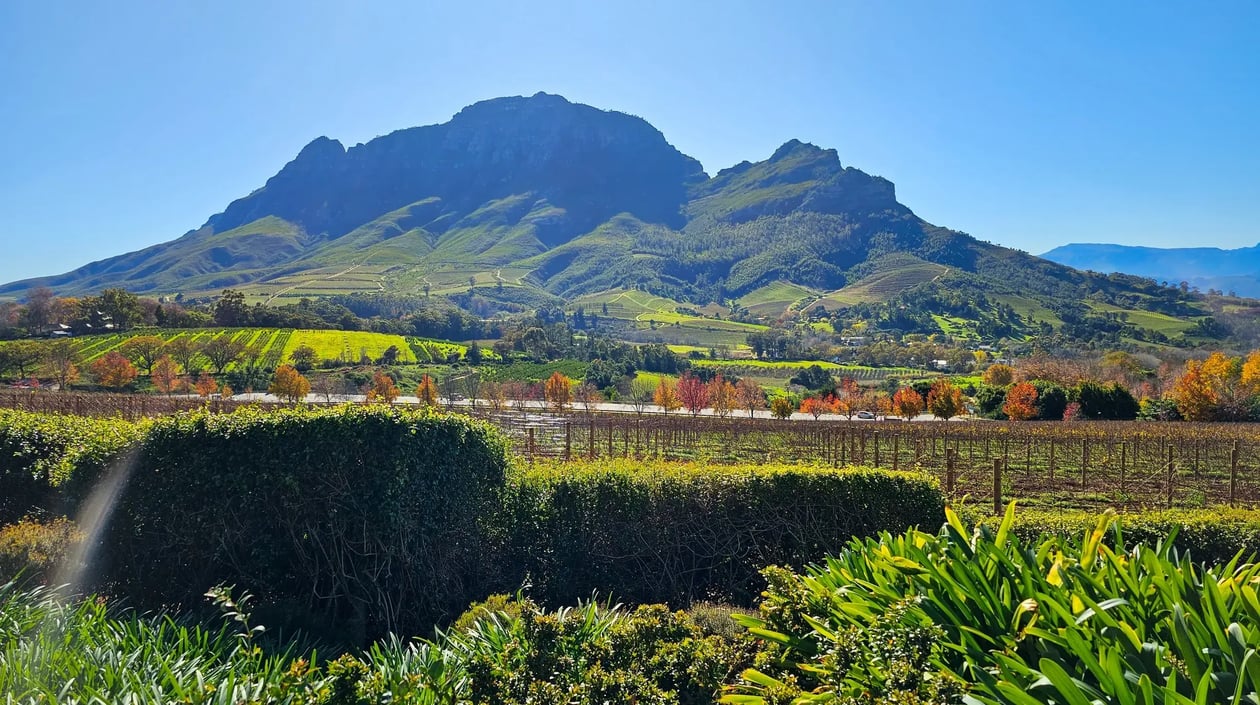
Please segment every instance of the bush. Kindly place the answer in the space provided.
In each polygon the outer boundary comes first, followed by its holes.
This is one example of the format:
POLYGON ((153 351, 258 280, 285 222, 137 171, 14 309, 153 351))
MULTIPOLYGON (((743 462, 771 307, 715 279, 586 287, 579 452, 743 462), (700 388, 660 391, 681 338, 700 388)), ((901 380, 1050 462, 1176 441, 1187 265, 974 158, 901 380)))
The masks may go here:
POLYGON ((228 415, 195 412, 155 420, 143 441, 132 477, 120 498, 103 551, 110 584, 103 586, 144 606, 197 602, 209 586, 232 583, 257 595, 261 601, 317 617, 354 642, 392 630, 413 633, 460 612, 474 596, 490 592, 478 581, 489 572, 480 517, 495 516, 494 502, 507 468, 506 442, 488 425, 462 417, 381 407, 345 406, 329 409, 249 410, 228 415))
POLYGON ((0 528, 0 584, 21 575, 43 583, 52 577, 52 572, 77 544, 83 540, 83 534, 73 522, 63 517, 46 521, 30 518, 0 528))
POLYGON ((915 531, 852 542, 846 550, 801 577, 779 570, 768 570, 771 584, 759 618, 741 618, 768 645, 757 664, 727 702, 764 703, 767 691, 789 695, 813 690, 814 696, 885 698, 893 702, 957 700, 958 690, 972 703, 1237 703, 1258 701, 1260 621, 1255 585, 1260 582, 1260 565, 1229 564, 1205 569, 1172 552, 1168 545, 1137 545, 1126 551, 1119 532, 1113 533, 1111 549, 1103 539, 1114 523, 1110 515, 1102 517, 1078 541, 1051 536, 1026 544, 1016 534, 1013 505, 996 530, 984 524, 972 530, 947 510, 947 523, 936 536, 915 531))
POLYGON ((839 548, 852 536, 870 536, 880 531, 935 525, 943 515, 943 500, 935 480, 924 474, 858 469, 777 465, 706 466, 624 461, 544 465, 514 477, 505 499, 502 553, 519 574, 531 576, 535 595, 553 604, 566 604, 598 591, 632 603, 664 602, 681 606, 705 598, 750 604, 761 590, 760 568, 772 563, 801 566, 839 548))
POLYGON ((77 504, 107 466, 118 458, 142 436, 143 426, 121 420, 38 414, 20 411, 0 410, 0 524, 12 523, 31 513, 54 514, 72 514, 77 504))

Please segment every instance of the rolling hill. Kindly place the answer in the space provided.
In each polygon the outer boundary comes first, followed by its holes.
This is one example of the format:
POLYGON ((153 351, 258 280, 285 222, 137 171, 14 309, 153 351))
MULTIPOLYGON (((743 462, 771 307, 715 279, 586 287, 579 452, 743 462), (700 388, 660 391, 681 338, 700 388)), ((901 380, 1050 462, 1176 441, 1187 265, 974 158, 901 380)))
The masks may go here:
MULTIPOLYGON (((1137 278, 1084 272, 925 222, 897 200, 893 182, 842 164, 836 151, 790 139, 764 161, 744 162, 709 176, 644 119, 540 95, 493 99, 467 107, 445 123, 401 130, 349 148, 327 137, 317 138, 262 186, 178 239, 59 274, 0 285, 0 295, 18 295, 35 286, 48 286, 67 296, 116 286, 139 292, 209 296, 230 285, 261 301, 362 290, 455 295, 473 290, 486 299, 569 303, 609 292, 641 291, 694 310, 738 305, 765 319, 800 312, 915 301, 935 315, 956 317, 966 301, 972 318, 1017 319, 1017 327, 1068 327, 1085 316, 1146 310, 1192 323, 1205 312, 1176 292, 1137 278)), ((643 325, 685 323, 656 315, 643 325)))

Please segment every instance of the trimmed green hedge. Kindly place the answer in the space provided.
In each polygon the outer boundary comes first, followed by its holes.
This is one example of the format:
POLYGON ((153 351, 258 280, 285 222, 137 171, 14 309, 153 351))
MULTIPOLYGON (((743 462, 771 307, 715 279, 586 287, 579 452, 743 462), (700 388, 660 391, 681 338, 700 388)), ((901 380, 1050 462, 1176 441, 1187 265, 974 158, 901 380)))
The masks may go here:
POLYGON ((97 479, 104 468, 140 439, 144 431, 144 426, 121 420, 38 414, 13 410, 0 410, 0 525, 12 523, 28 514, 72 514, 78 501, 97 479))
POLYGON ((793 465, 706 466, 624 461, 601 462, 546 465, 517 474, 506 493, 504 517, 505 555, 531 576, 533 594, 555 604, 569 603, 598 592, 635 603, 666 602, 682 605, 698 599, 717 599, 751 604, 764 584, 758 572, 769 564, 800 566, 841 548, 851 538, 916 526, 933 527, 943 521, 943 500, 936 481, 925 474, 793 465))
MULTIPOLYGON (((1189 554, 1192 560, 1208 564, 1226 563, 1240 552, 1255 559, 1260 558, 1260 510, 1220 509, 1207 510, 1167 510, 1121 513, 1118 522, 1125 544, 1147 543, 1152 545, 1176 532, 1173 544, 1178 551, 1189 554)), ((1025 541, 1031 542, 1044 534, 1079 539, 1096 526, 1099 514, 1080 511, 1046 511, 1020 507, 1013 530, 1025 541)), ((1001 517, 987 516, 980 521, 994 529, 999 525, 1001 517)))
POLYGON ((388 631, 416 633, 457 616, 470 602, 530 584, 529 594, 550 604, 571 603, 597 593, 633 603, 666 602, 680 606, 702 598, 752 602, 764 585, 757 572, 767 564, 801 566, 839 548, 852 537, 941 523, 944 503, 934 480, 921 474, 805 466, 705 466, 623 461, 545 465, 511 471, 506 441, 496 429, 467 417, 379 406, 180 414, 141 424, 27 414, 9 425, 30 450, 7 461, 23 471, 6 475, 7 487, 28 483, 10 504, 16 516, 35 506, 73 507, 110 460, 125 458, 131 471, 106 530, 97 540, 91 587, 124 598, 141 609, 201 604, 205 590, 220 583, 256 594, 269 623, 303 627, 355 643, 388 631))
POLYGON ((354 641, 388 632, 415 633, 461 611, 480 590, 489 566, 482 518, 495 516, 497 496, 508 467, 506 440, 488 424, 461 417, 382 406, 347 406, 332 408, 183 414, 154 420, 141 445, 136 466, 117 507, 110 534, 102 546, 110 591, 143 604, 195 603, 209 586, 234 583, 268 601, 317 618, 317 623, 340 625, 338 630, 354 641))

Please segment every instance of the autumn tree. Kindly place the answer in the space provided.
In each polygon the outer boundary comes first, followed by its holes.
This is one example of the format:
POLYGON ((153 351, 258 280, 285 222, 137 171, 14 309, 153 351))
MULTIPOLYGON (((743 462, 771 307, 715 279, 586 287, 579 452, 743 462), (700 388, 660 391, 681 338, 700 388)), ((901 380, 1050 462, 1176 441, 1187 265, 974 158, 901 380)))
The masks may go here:
POLYGON ((150 373, 150 378, 155 388, 164 393, 169 395, 179 387, 180 381, 179 370, 175 361, 168 355, 163 354, 153 363, 150 373))
POLYGON ((127 357, 117 351, 109 351, 90 365, 90 370, 94 379, 102 386, 115 389, 120 389, 132 383, 138 375, 137 369, 127 357))
POLYGON ((778 396, 770 401, 770 411, 772 416, 777 419, 786 419, 791 417, 795 410, 793 402, 786 397, 778 396))
POLYGON ((307 378, 300 373, 293 365, 283 364, 276 368, 271 384, 268 388, 268 392, 288 402, 298 402, 304 399, 311 391, 311 385, 307 378))
POLYGON ((1242 365, 1240 371, 1240 383, 1247 394, 1252 397, 1260 396, 1260 349, 1250 353, 1242 365))
POLYGON ((48 376, 52 378, 61 390, 65 390, 72 384, 78 380, 80 376, 78 365, 79 356, 73 343, 63 340, 55 343, 47 348, 44 360, 44 367, 48 376))
POLYGON ((302 372, 312 369, 318 361, 317 353, 314 348, 305 344, 296 347, 290 355, 290 360, 295 368, 299 371, 302 372))
POLYGON ((245 347, 242 343, 234 340, 231 333, 225 333, 213 338, 204 345, 201 352, 211 364, 217 374, 223 374, 227 367, 236 362, 243 354, 245 347))
POLYGON ((424 374, 421 378, 415 393, 421 405, 428 407, 436 407, 439 403, 439 392, 435 381, 429 374, 424 374))
POLYGON ((572 400, 572 380, 560 372, 556 370, 546 381, 544 387, 544 399, 557 411, 564 411, 572 400))
POLYGON ((1023 421, 1035 418, 1038 413, 1037 403, 1038 397, 1037 389, 1031 384, 1027 382, 1022 382, 1013 385, 1007 390, 1002 410, 1009 419, 1015 421, 1023 421))
POLYGON ((1000 387, 1006 387, 1013 383, 1015 376, 1015 369, 1009 365, 997 363, 989 366, 983 374, 983 381, 987 384, 1000 387))
POLYGON ((662 378, 658 384, 654 392, 654 403, 667 415, 681 408, 682 404, 675 386, 668 378, 662 378))
MULTIPOLYGON (((735 387, 719 373, 706 385, 706 395, 708 402, 718 417, 723 418, 727 417, 735 407, 737 401, 735 387)), ((683 404, 687 403, 685 396, 683 404)))
POLYGON ((166 343, 164 350, 174 361, 178 363, 186 374, 195 374, 198 368, 197 362, 202 353, 202 346, 194 339, 186 335, 181 335, 166 343))
POLYGON ((1191 359, 1187 360, 1185 370, 1173 385, 1171 396, 1175 402, 1180 415, 1190 421, 1208 421, 1213 420, 1220 398, 1210 370, 1204 370, 1205 362, 1191 359))
POLYGON ((392 405, 398 397, 400 393, 393 379, 382 371, 377 369, 370 382, 366 395, 368 403, 377 401, 392 405))
POLYGON ((932 384, 927 397, 926 404, 927 410, 937 418, 945 420, 962 415, 966 412, 966 407, 962 392, 947 379, 942 378, 937 380, 932 384))
POLYGON ((206 372, 202 371, 194 384, 194 388, 201 397, 208 397, 219 391, 219 386, 216 380, 206 372))
POLYGON ((832 406, 828 401, 823 398, 817 397, 808 397, 802 401, 801 405, 799 410, 803 413, 809 414, 817 421, 823 414, 830 413, 832 406))
POLYGON ((766 407, 765 394, 759 385, 752 379, 745 377, 736 386, 736 396, 739 407, 748 412, 750 419, 754 416, 755 412, 766 407))
POLYGON ((688 373, 683 375, 677 386, 677 392, 678 398, 684 408, 694 416, 698 415, 709 403, 708 395, 709 391, 706 385, 697 377, 688 373))
POLYGON ((837 386, 838 393, 835 399, 835 405, 834 412, 843 415, 850 421, 865 403, 869 405, 863 396, 863 392, 857 381, 850 377, 844 377, 837 386))
POLYGON ((910 420, 922 413, 924 406, 924 402, 922 396, 910 387, 903 387, 895 393, 892 399, 892 409, 897 415, 910 420))

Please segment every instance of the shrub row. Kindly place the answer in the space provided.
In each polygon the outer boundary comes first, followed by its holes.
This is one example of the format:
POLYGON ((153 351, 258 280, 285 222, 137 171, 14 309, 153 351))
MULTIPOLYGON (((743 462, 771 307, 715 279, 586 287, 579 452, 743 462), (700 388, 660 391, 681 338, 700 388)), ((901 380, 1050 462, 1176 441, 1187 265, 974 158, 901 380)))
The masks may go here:
POLYGON ((64 514, 73 512, 77 502, 98 478, 102 470, 136 443, 143 436, 144 426, 120 420, 58 415, 44 415, 12 410, 0 410, 0 524, 9 524, 30 513, 64 514))
POLYGON ((801 566, 843 546, 849 538, 915 526, 937 526, 943 518, 943 500, 935 481, 919 473, 788 465, 709 466, 615 461, 545 465, 515 475, 504 495, 505 557, 533 579, 533 594, 555 604, 569 603, 597 591, 613 590, 613 598, 639 603, 664 602, 679 604, 701 599, 751 604, 764 584, 758 572, 769 564, 801 566))
MULTIPOLYGON (((462 417, 386 407, 346 407, 224 414, 193 413, 161 418, 142 427, 110 422, 121 440, 101 453, 79 453, 73 460, 58 455, 68 444, 48 444, 41 463, 58 469, 32 477, 61 478, 44 486, 52 492, 82 484, 77 474, 96 479, 104 462, 129 450, 130 477, 97 549, 96 587, 143 607, 199 603, 207 587, 234 583, 271 607, 266 621, 314 628, 331 625, 337 638, 358 642, 385 632, 416 633, 450 619, 475 599, 532 584, 529 593, 550 604, 571 603, 597 592, 623 601, 681 604, 709 596, 750 603, 762 586, 757 570, 770 563, 798 566, 838 549, 851 536, 940 524, 944 505, 934 479, 918 474, 790 466, 701 467, 627 462, 511 469, 505 439, 491 426, 462 417)), ((87 421, 41 417, 51 427, 87 421)), ((38 427, 41 416, 25 420, 38 427)))
MULTIPOLYGON (((1207 510, 1165 510, 1125 513, 1118 516, 1117 525, 1126 544, 1144 543, 1152 545, 1174 536, 1172 547, 1197 562, 1208 564, 1224 564, 1240 553, 1248 560, 1260 559, 1260 510, 1228 509, 1207 510)), ((1098 519, 1098 514, 1080 511, 1050 511, 1020 508, 1012 531, 1027 543, 1045 535, 1077 540, 1094 528, 1098 519)), ((994 529, 999 525, 1000 517, 988 516, 978 520, 994 529)))

